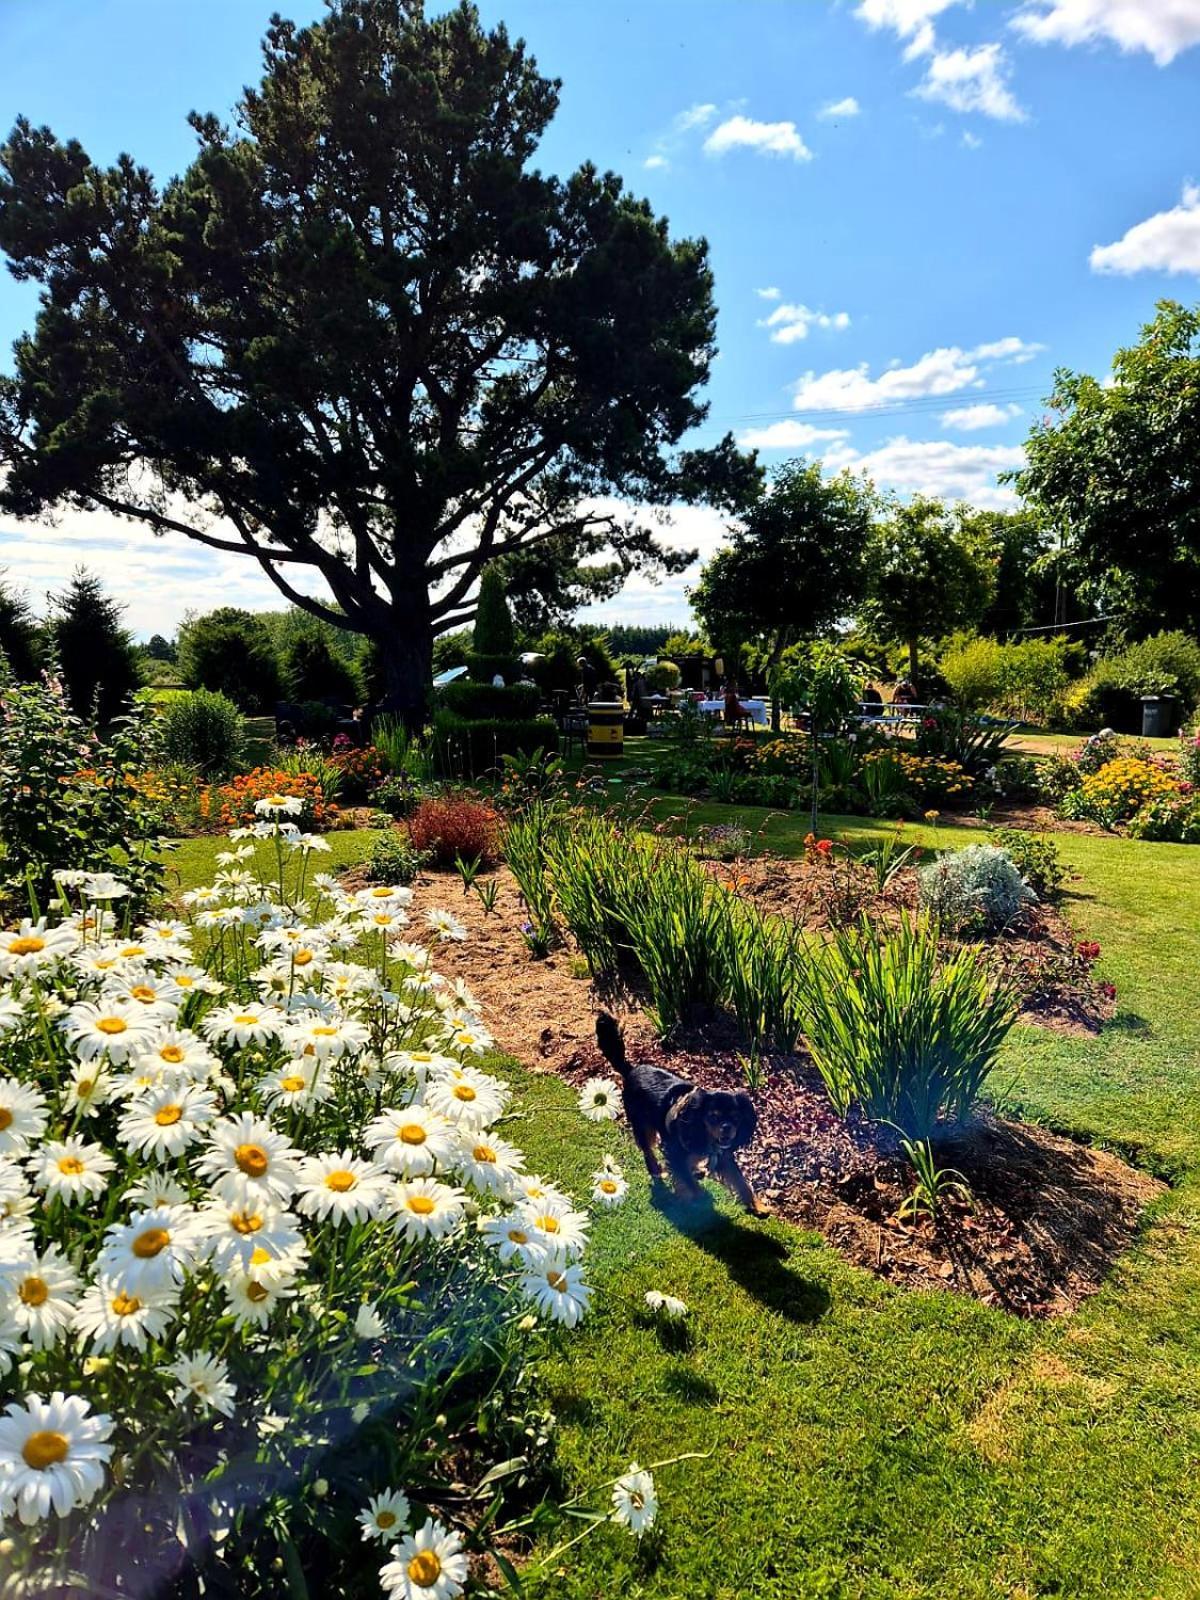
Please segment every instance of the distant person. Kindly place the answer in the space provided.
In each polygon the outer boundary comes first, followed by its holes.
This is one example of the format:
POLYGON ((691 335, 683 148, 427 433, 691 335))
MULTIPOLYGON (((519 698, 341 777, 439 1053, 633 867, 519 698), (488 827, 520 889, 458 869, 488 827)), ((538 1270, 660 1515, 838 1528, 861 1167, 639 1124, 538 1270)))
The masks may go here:
POLYGON ((894 691, 892 703, 895 706, 909 707, 917 704, 916 692, 911 682, 906 679, 899 682, 894 691))
POLYGON ((744 713, 742 709, 738 685, 735 679, 727 679, 723 692, 724 704, 724 720, 727 727, 737 727, 744 719, 744 713))
POLYGON ((597 670, 586 655, 581 655, 577 662, 581 680, 581 698, 585 704, 589 703, 595 698, 599 680, 597 670))
POLYGON ((861 705, 864 712, 869 715, 875 715, 882 709, 883 703, 882 697, 878 689, 873 685, 868 685, 863 692, 861 700, 861 705))

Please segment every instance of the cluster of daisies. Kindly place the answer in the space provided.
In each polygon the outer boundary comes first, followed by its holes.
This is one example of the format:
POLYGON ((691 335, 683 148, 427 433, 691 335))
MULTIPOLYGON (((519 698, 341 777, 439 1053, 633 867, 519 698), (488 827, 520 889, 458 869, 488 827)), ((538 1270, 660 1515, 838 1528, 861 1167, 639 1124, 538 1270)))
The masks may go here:
MULTIPOLYGON (((417 921, 408 888, 380 885, 353 891, 309 868, 326 842, 296 829, 286 797, 269 797, 255 826, 234 831, 212 883, 181 896, 182 915, 134 921, 122 883, 106 874, 60 873, 58 917, 36 917, 0 932, 0 1389, 11 1397, 0 1419, 0 1522, 30 1526, 89 1507, 91 1518, 147 1454, 164 1462, 192 1430, 244 1423, 283 1450, 302 1424, 273 1382, 268 1404, 256 1377, 285 1343, 299 1371, 315 1352, 336 1372, 340 1347, 387 1336, 389 1300, 420 1295, 426 1267, 453 1254, 495 1286, 503 1315, 526 1327, 535 1315, 573 1328, 590 1305, 581 1265, 590 1215, 525 1164, 520 1150, 502 1135, 509 1090, 477 1064, 492 1043, 469 991, 434 971, 436 943, 466 936, 453 915, 435 910, 417 921)), ((395 1542, 380 1577, 389 1595, 446 1600, 462 1591, 467 1567, 460 1536, 432 1516, 416 1517, 398 1488, 374 1498, 361 1515, 365 1537, 395 1542)), ((626 1181, 611 1163, 593 1176, 595 1204, 620 1204, 626 1181)))

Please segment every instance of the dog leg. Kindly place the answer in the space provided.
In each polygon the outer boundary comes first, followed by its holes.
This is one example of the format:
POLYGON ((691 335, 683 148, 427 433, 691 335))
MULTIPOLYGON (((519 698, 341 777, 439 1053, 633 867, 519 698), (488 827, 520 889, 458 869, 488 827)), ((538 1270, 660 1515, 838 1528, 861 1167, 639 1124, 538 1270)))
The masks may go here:
POLYGON ((700 1182, 697 1169, 699 1159, 672 1143, 664 1142, 664 1151, 676 1194, 685 1201, 695 1202, 703 1198, 704 1192, 700 1182))
POLYGON ((647 1170, 652 1179, 659 1180, 663 1178, 663 1169, 655 1151, 655 1132, 646 1125, 631 1121, 631 1130, 645 1161, 647 1170))
POLYGON ((749 1182, 740 1168, 735 1158, 731 1156, 711 1167, 709 1173, 726 1187, 749 1213, 756 1216, 770 1215, 770 1209, 755 1194, 749 1182))

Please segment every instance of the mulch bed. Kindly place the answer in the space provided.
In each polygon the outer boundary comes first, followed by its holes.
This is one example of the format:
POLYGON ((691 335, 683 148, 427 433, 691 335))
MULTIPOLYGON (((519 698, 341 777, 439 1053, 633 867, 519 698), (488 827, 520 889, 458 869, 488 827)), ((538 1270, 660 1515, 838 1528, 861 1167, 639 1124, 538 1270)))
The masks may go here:
MULTIPOLYGON (((962 1171, 974 1195, 974 1207, 954 1202, 936 1227, 927 1220, 901 1225, 896 1215, 913 1182, 891 1131, 832 1111, 816 1071, 800 1056, 769 1059, 767 1083, 757 1098, 760 1127, 743 1164, 755 1188, 779 1216, 821 1232, 847 1259, 897 1284, 959 1291, 1026 1317, 1068 1314, 1101 1285, 1115 1258, 1134 1240, 1144 1208, 1163 1191, 1163 1184, 1110 1155, 1033 1126, 984 1115, 939 1146, 939 1163, 962 1171)), ((657 1040, 631 989, 593 985, 578 955, 561 948, 542 961, 531 959, 519 931, 525 914, 512 875, 500 868, 495 912, 489 915, 453 874, 424 875, 415 886, 414 920, 430 906, 447 906, 469 926, 469 940, 438 946, 438 970, 471 986, 500 1047, 535 1070, 553 1071, 578 1087, 589 1075, 609 1072, 594 1043, 594 1016, 601 1006, 620 1015, 630 1053, 712 1087, 743 1087, 735 1034, 723 1016, 703 1018, 665 1043, 657 1040)), ((751 863, 755 900, 782 911, 804 897, 804 863, 768 861, 751 863)), ((891 914, 898 916, 908 893, 901 884, 892 897, 891 914)), ((1052 936, 1070 943, 1071 932, 1059 917, 1052 936)))

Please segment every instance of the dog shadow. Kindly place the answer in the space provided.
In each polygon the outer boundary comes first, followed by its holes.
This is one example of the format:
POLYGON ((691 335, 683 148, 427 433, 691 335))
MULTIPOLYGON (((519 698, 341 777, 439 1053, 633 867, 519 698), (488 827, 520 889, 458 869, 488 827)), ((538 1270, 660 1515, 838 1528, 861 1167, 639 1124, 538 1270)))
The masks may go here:
POLYGON ((787 1246, 759 1225, 733 1219, 716 1207, 707 1191, 696 1201, 682 1202, 669 1188, 655 1183, 651 1203, 675 1227, 701 1249, 723 1265, 734 1282, 766 1308, 796 1323, 811 1324, 820 1320, 830 1308, 830 1297, 825 1286, 802 1277, 788 1262, 787 1246))

